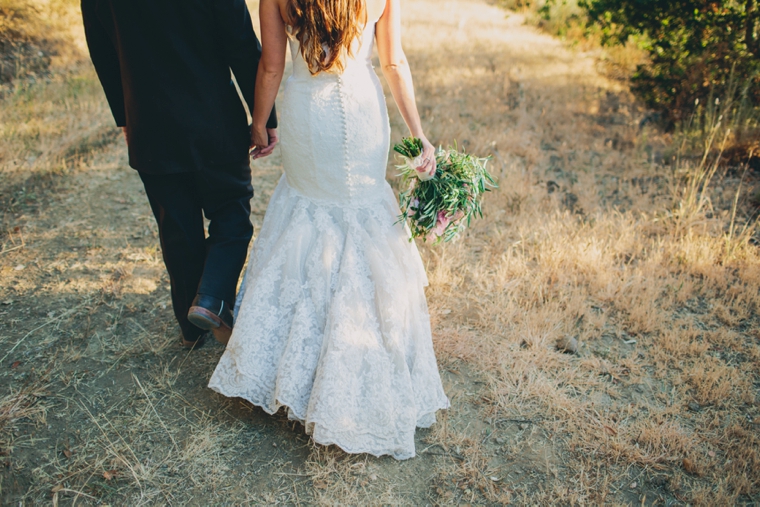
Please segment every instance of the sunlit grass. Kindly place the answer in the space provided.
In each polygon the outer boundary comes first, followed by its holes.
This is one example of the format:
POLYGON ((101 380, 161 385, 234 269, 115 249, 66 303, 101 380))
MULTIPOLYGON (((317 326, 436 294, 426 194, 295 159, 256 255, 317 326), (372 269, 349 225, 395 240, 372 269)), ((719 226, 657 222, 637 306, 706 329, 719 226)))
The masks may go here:
MULTIPOLYGON (((568 488, 581 501, 598 501, 612 490, 616 472, 586 476, 595 459, 622 473, 630 464, 667 473, 675 491, 696 503, 728 504, 758 489, 755 468, 760 452, 744 413, 756 413, 758 353, 756 338, 760 257, 754 235, 755 219, 739 206, 741 236, 732 233, 738 202, 746 203, 746 190, 729 181, 712 148, 700 163, 677 159, 675 171, 651 164, 644 142, 659 150, 657 133, 644 140, 636 128, 640 117, 624 94, 610 104, 609 95, 598 101, 598 88, 611 86, 573 73, 575 62, 549 57, 535 62, 516 55, 499 59, 494 49, 510 32, 494 30, 486 17, 467 20, 467 34, 481 52, 477 63, 432 30, 417 30, 411 45, 426 55, 412 60, 425 70, 415 74, 426 107, 443 114, 443 121, 430 122, 431 137, 440 142, 466 139, 473 154, 493 153, 501 187, 485 201, 486 216, 460 244, 425 251, 431 285, 428 295, 437 318, 438 345, 443 361, 462 360, 477 367, 488 380, 489 417, 548 418, 554 442, 574 456, 564 473, 544 484, 546 498, 561 503, 568 488), (578 356, 557 353, 555 344, 570 335, 581 343, 578 356), (584 121, 583 110, 616 118, 603 129, 584 121), (736 424, 748 430, 736 434, 742 441, 725 450, 725 431, 736 424), (510 77, 506 96, 497 94, 506 75, 510 77), (458 82, 445 87, 444 82, 456 74, 458 82), (704 486, 711 481, 724 485, 713 490, 704 486), (555 181, 555 191, 547 192, 547 180, 555 181)), ((441 429, 433 440, 443 446, 456 437, 441 429)), ((542 498, 526 493, 532 503, 542 498)))

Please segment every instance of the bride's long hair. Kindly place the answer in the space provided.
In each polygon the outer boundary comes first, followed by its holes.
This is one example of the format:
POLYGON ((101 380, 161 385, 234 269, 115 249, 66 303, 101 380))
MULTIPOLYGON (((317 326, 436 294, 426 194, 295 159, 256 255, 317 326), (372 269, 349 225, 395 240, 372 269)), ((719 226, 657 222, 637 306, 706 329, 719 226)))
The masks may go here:
POLYGON ((367 22, 367 13, 365 0, 289 0, 287 13, 293 34, 300 43, 300 51, 312 75, 333 70, 344 71, 345 57, 352 54, 352 44, 356 38, 360 37, 367 22))

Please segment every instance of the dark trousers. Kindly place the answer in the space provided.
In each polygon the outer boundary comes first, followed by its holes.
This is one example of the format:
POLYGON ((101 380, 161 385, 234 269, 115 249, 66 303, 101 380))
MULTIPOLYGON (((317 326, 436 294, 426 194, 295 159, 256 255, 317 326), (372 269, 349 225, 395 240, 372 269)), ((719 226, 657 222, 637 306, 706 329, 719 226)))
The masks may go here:
POLYGON ((250 201, 253 195, 250 166, 246 163, 232 166, 225 166, 198 172, 162 175, 140 173, 150 204, 158 225, 163 257, 170 278, 173 309, 185 339, 194 341, 204 332, 190 323, 186 316, 196 293, 210 295, 233 305, 239 276, 245 261, 253 230, 250 220, 250 201), (203 214, 210 221, 207 238, 204 229, 203 214))

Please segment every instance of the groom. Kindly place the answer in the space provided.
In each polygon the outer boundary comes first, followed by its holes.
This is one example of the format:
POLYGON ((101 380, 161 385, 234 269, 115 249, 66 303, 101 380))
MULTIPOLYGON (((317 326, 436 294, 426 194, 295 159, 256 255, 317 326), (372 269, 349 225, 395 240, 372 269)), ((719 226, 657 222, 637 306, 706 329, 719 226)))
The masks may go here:
MULTIPOLYGON (((157 222, 164 261, 170 277, 173 308, 181 329, 181 342, 187 348, 199 346, 206 329, 224 344, 229 339, 237 282, 244 263, 253 230, 250 220, 250 200, 253 194, 249 161, 250 131, 245 110, 230 75, 232 70, 249 110, 253 112, 256 75, 261 50, 244 0, 84 0, 80 1, 89 52, 117 125, 123 128, 127 140, 130 166, 138 171, 157 222), (206 238, 203 216, 210 221, 206 238)), ((276 143, 277 118, 273 108, 267 126, 270 144, 257 153, 257 157, 270 155, 276 143)))

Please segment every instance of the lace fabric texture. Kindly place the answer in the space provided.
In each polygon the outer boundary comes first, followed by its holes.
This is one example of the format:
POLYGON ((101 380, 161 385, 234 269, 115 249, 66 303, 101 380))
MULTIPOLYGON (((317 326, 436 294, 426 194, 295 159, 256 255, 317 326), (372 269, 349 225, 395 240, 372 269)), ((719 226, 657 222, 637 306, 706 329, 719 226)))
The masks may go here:
POLYGON ((434 424, 436 411, 450 406, 442 387, 434 353, 424 287, 428 284, 420 257, 406 227, 395 223, 400 212, 391 188, 384 179, 390 137, 387 113, 382 91, 369 59, 375 28, 371 23, 343 74, 310 75, 291 38, 295 72, 288 81, 281 107, 281 137, 285 172, 271 198, 261 231, 255 241, 236 305, 236 321, 232 336, 208 386, 227 396, 245 398, 271 414, 286 405, 290 419, 301 421, 317 443, 334 444, 351 453, 367 453, 405 459, 415 456, 414 429, 434 424))

